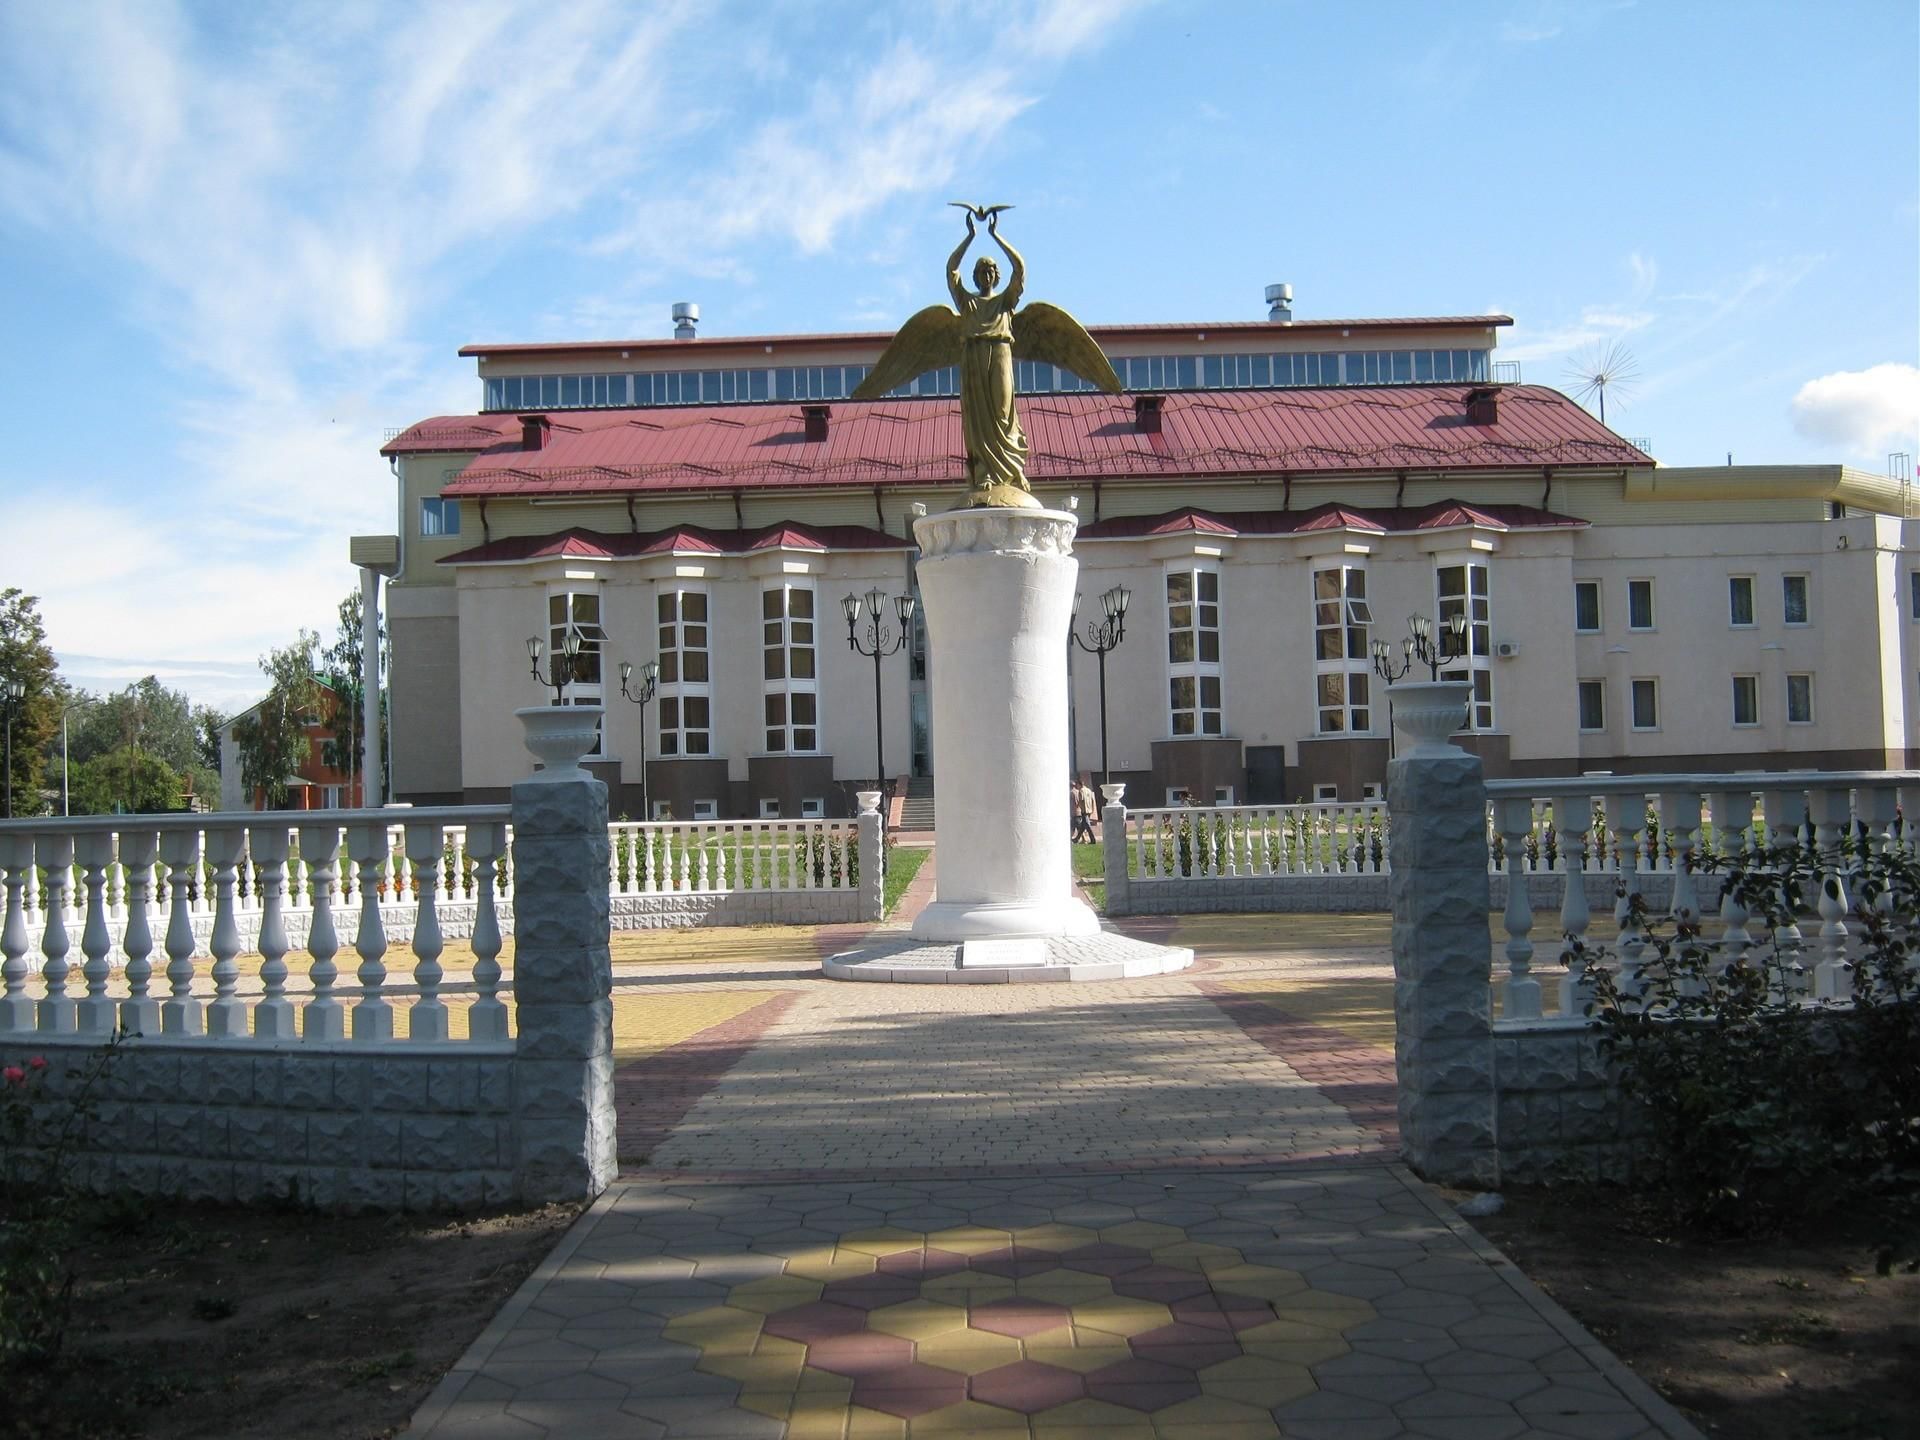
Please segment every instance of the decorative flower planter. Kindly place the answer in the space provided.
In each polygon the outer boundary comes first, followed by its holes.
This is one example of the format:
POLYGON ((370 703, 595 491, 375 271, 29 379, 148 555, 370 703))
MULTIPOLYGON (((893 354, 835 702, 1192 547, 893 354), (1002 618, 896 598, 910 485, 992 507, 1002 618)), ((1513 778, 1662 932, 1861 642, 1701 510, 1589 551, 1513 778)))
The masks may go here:
POLYGON ((1414 742, 1397 750, 1400 758, 1443 755, 1459 749, 1449 743, 1449 737, 1465 728, 1471 691, 1470 683, 1459 681, 1397 683, 1388 689, 1393 724, 1414 742))
POLYGON ((1099 787, 1103 802, 1103 807, 1110 806, 1120 803, 1125 793, 1126 787, 1125 783, 1106 783, 1099 787))
POLYGON ((881 792, 877 790, 864 790, 855 792, 855 797, 858 807, 858 813, 864 814, 877 812, 881 799, 881 792))
POLYGON ((531 779, 538 783, 590 778, 578 761, 595 747, 604 708, 599 705, 554 706, 544 705, 515 710, 525 730, 524 743, 543 767, 531 779))

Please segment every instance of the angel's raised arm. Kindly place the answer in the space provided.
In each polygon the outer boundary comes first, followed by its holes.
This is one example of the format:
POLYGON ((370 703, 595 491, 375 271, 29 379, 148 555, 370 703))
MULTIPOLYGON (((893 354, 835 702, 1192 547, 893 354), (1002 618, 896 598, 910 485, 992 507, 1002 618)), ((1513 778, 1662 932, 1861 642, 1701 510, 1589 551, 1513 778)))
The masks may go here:
POLYGON ((967 234, 950 256, 947 268, 947 279, 951 298, 957 308, 964 306, 966 293, 960 269, 963 259, 977 232, 973 216, 970 212, 966 217, 967 234))
POLYGON ((1018 304, 1024 290, 1024 262, 1021 256, 997 231, 997 215, 989 221, 990 234, 1007 256, 1010 268, 1010 275, 1004 291, 1004 302, 1009 309, 1018 304))

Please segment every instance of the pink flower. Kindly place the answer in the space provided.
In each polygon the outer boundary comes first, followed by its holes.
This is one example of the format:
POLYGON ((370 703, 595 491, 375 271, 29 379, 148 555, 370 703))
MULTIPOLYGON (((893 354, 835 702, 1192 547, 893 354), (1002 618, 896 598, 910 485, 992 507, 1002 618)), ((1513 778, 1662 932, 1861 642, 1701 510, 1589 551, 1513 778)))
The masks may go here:
POLYGON ((42 1070, 46 1068, 48 1063, 43 1056, 36 1056, 30 1058, 27 1062, 28 1068, 34 1070, 42 1070))
POLYGON ((7 1066, 0 1074, 0 1078, 4 1078, 5 1082, 9 1084, 24 1084, 26 1077, 26 1072, 19 1066, 7 1066))

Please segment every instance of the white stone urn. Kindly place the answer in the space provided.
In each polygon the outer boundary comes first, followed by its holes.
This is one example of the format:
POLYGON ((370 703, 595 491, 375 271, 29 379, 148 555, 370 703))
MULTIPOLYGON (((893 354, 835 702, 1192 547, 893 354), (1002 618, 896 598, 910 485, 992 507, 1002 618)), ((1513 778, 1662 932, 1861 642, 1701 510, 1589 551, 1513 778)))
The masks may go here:
POLYGON ((515 712, 524 727, 524 744, 543 767, 530 779, 537 782, 554 782, 590 778, 578 761, 595 747, 604 708, 599 705, 541 706, 519 708, 515 712))
POLYGON ((1105 783, 1100 786, 1100 791, 1105 807, 1119 804, 1123 799, 1126 789, 1126 783, 1105 783))
POLYGON ((877 790, 864 790, 855 792, 855 797, 859 814, 877 813, 881 798, 881 792, 877 790))
POLYGON ((1472 685, 1463 681, 1431 681, 1394 684, 1388 688, 1393 724, 1414 742, 1397 750, 1400 758, 1437 756, 1457 752, 1458 748, 1449 743, 1449 737, 1465 728, 1472 685))

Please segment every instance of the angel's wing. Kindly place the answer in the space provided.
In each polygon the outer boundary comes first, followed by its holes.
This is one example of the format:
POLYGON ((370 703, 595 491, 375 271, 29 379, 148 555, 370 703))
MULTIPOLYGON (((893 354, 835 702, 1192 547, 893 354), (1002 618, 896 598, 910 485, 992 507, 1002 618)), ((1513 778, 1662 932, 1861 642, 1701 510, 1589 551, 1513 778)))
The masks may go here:
POLYGON ((1015 358, 1050 361, 1109 393, 1119 393, 1123 386, 1098 344, 1079 323, 1065 311, 1044 302, 1034 302, 1015 313, 1012 319, 1015 358))
POLYGON ((961 363, 962 345, 959 314, 946 305, 934 304, 915 314, 901 327, 866 378, 852 393, 853 400, 875 399, 930 370, 961 363))

